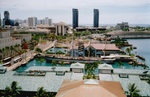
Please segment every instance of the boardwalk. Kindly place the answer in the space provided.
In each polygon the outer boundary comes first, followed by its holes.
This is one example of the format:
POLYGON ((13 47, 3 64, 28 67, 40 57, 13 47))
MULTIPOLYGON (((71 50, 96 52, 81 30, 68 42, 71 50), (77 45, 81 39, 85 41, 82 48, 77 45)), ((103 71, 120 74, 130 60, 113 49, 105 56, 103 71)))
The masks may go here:
MULTIPOLYGON (((28 51, 28 52, 21 55, 22 57, 22 61, 18 62, 14 64, 9 67, 7 67, 7 71, 13 70, 22 65, 22 64, 26 64, 29 60, 33 59, 36 54, 34 51, 28 51)), ((54 46, 54 45, 56 41, 52 42, 50 41, 45 44, 39 44, 38 47, 42 49, 44 51, 45 51, 53 46, 54 46)))

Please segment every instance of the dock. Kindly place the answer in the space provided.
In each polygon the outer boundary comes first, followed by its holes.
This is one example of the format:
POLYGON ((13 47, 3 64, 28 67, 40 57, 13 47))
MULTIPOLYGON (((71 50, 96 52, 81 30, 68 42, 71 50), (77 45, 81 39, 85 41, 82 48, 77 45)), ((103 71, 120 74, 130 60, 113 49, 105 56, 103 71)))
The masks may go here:
POLYGON ((145 61, 145 58, 139 55, 136 55, 136 57, 138 57, 140 59, 145 61))

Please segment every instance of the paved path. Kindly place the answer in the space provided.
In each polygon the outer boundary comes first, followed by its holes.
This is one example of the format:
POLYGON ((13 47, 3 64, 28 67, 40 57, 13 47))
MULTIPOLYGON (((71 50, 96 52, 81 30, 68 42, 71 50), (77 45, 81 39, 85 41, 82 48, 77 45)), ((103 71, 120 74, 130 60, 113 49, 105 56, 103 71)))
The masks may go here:
MULTIPOLYGON (((22 57, 22 61, 18 62, 14 64, 9 67, 7 67, 7 71, 10 71, 15 69, 23 64, 27 63, 30 59, 35 58, 33 57, 37 54, 33 51, 29 51, 23 54, 19 56, 22 57)), ((45 51, 55 45, 56 41, 51 42, 50 40, 49 42, 48 42, 45 44, 39 44, 38 47, 42 49, 44 51, 45 51)), ((16 55, 16 57, 17 57, 17 56, 16 55)))

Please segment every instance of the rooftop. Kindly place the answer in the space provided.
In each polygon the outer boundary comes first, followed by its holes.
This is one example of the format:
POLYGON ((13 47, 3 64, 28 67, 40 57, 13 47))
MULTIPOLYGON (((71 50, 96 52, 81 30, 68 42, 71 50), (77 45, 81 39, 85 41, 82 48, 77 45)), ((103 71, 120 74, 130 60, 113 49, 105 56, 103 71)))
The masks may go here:
MULTIPOLYGON (((85 84, 83 80, 74 81, 72 80, 66 80, 64 81, 63 82, 63 83, 59 91, 56 96, 57 97, 126 97, 126 95, 125 95, 120 83, 119 82, 105 81, 100 81, 94 80, 96 81, 92 80, 92 82, 90 79, 90 83, 91 82, 95 84, 85 84)), ((87 81, 88 83, 89 81, 89 80, 87 81)))
POLYGON ((76 63, 72 63, 70 67, 71 68, 79 68, 84 69, 85 66, 86 65, 78 62, 76 63))
MULTIPOLYGON (((100 80, 109 81, 115 81, 119 82, 118 81, 120 82, 122 86, 124 91, 128 91, 128 87, 129 83, 135 83, 135 84, 140 91, 140 93, 143 97, 144 96, 150 95, 150 87, 149 87, 150 85, 145 81, 140 79, 139 75, 137 74, 144 74, 142 73, 146 70, 136 70, 122 69, 114 69, 114 73, 116 74, 99 74, 99 76, 100 80), (120 78, 118 74, 122 73, 121 74, 123 73, 128 75, 128 78, 120 78)), ((149 72, 146 74, 150 74, 150 69, 149 72)))
POLYGON ((44 89, 48 90, 46 91, 57 92, 61 85, 64 79, 70 79, 71 77, 71 73, 65 73, 65 75, 63 76, 58 76, 57 77, 56 72, 47 72, 45 76, 16 76, 14 75, 15 71, 9 71, 4 74, 0 74, 0 90, 6 89, 4 88, 7 86, 11 86, 9 85, 13 82, 11 81, 17 81, 19 86, 21 86, 23 91, 37 91, 38 87, 44 87, 44 89))
POLYGON ((103 64, 99 64, 98 69, 113 69, 112 65, 110 65, 105 63, 103 64))

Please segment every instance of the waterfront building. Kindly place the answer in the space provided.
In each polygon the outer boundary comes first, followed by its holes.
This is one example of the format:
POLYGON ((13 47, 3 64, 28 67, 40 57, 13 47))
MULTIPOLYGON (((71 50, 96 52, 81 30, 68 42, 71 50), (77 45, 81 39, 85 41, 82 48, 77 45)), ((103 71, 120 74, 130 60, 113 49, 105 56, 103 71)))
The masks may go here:
POLYGON ((99 27, 99 10, 98 9, 94 9, 94 16, 93 23, 93 27, 99 27))
MULTIPOLYGON (((89 44, 91 45, 88 44, 84 44, 84 48, 83 53, 84 57, 99 57, 112 54, 116 54, 120 52, 120 49, 118 47, 117 48, 115 44, 104 44, 94 43, 89 44)), ((79 55, 80 55, 78 46, 74 45, 74 48, 71 47, 70 50, 70 55, 72 56, 79 57, 79 55)))
POLYGON ((55 35, 62 35, 63 36, 67 34, 68 30, 68 26, 63 22, 60 22, 56 24, 56 30, 55 35))
POLYGON ((37 18, 35 17, 29 17, 28 20, 28 26, 31 27, 35 27, 37 24, 37 18))
POLYGON ((73 29, 77 29, 75 28, 78 27, 78 9, 72 9, 73 15, 72 20, 73 18, 73 25, 72 23, 73 29))
POLYGON ((116 28, 118 30, 122 30, 126 28, 128 29, 129 27, 128 22, 123 22, 121 23, 117 23, 116 28))

